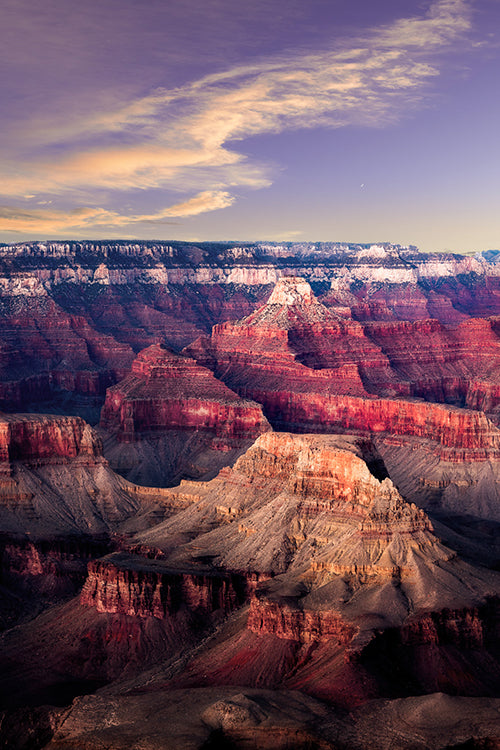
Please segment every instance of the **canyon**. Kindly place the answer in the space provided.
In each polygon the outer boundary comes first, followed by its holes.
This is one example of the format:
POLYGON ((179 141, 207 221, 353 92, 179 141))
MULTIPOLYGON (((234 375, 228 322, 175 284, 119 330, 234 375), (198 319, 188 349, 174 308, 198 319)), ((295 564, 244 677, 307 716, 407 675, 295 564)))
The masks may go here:
POLYGON ((500 420, 500 253, 473 256, 423 255, 411 247, 333 243, 109 243, 34 243, 0 246, 0 553, 0 743, 3 747, 60 750, 115 748, 322 748, 427 749, 500 747, 500 420))

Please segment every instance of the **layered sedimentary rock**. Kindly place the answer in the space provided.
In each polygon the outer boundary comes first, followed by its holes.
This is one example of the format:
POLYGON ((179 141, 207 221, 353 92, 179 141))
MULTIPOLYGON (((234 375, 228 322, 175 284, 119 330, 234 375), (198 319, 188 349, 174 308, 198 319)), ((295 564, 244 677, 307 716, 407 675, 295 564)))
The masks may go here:
POLYGON ((447 328, 437 320, 385 323, 370 323, 364 325, 365 335, 381 349, 390 362, 391 370, 400 383, 400 390, 405 383, 411 394, 432 401, 442 402, 484 411, 497 418, 499 400, 497 379, 500 365, 500 342, 494 321, 470 318, 451 328, 447 328))
POLYGON ((31 402, 47 400, 56 392, 75 392, 85 396, 90 404, 102 395, 106 387, 125 374, 133 358, 132 347, 95 330, 82 315, 67 314, 48 294, 42 286, 39 294, 30 294, 14 297, 5 296, 2 300, 2 354, 0 364, 0 404, 5 408, 20 410, 31 402))
MULTIPOLYGON (((361 456, 365 446, 355 438, 335 435, 299 435, 267 432, 231 468, 226 467, 211 482, 184 482, 178 487, 163 491, 178 510, 172 516, 124 541, 124 550, 89 563, 88 575, 80 597, 3 636, 2 649, 7 660, 0 683, 9 690, 9 706, 23 700, 23 687, 30 681, 29 697, 36 704, 63 689, 71 696, 89 690, 91 681, 123 679, 134 694, 157 696, 159 690, 196 690, 243 684, 257 688, 292 689, 350 709, 369 699, 443 689, 469 695, 493 695, 498 686, 498 573, 468 565, 438 539, 429 518, 421 509, 404 501, 389 479, 380 481, 373 476, 361 456), (56 636, 59 647, 40 666, 39 645, 56 636), (75 670, 83 682, 78 687, 67 684, 75 670), (15 655, 22 639, 23 655, 15 655)), ((333 743, 331 735, 300 735, 306 744, 314 737, 333 743)))
POLYGON ((142 351, 133 362, 130 375, 108 391, 105 404, 102 411, 100 426, 107 431, 115 432, 118 440, 124 442, 132 441, 146 434, 172 429, 208 430, 221 438, 236 438, 253 439, 270 428, 259 405, 240 398, 222 383, 214 378, 212 373, 189 358, 178 356, 157 344, 142 351))
POLYGON ((117 553, 109 558, 104 558, 89 564, 87 579, 80 596, 82 605, 95 607, 99 612, 118 613, 146 618, 168 619, 183 608, 204 617, 216 611, 227 614, 244 602, 247 591, 247 583, 243 576, 223 572, 167 569, 159 563, 117 553))
POLYGON ((160 345, 153 345, 140 353, 134 361, 131 372, 123 381, 108 390, 101 416, 100 428, 104 431, 106 454, 112 465, 126 477, 147 485, 169 485, 177 483, 184 476, 202 477, 208 474, 212 476, 223 466, 234 461, 239 452, 270 427, 259 404, 240 397, 215 378, 210 370, 199 365, 193 359, 175 354, 160 345))
POLYGON ((57 409, 55 395, 79 393, 95 399, 130 366, 133 350, 142 350, 126 380, 110 390, 103 417, 107 450, 122 449, 121 462, 166 460, 173 478, 176 464, 194 478, 215 470, 215 448, 231 464, 245 443, 267 429, 259 403, 274 426, 315 435, 266 433, 229 468, 210 481, 186 481, 168 490, 133 486, 111 473, 94 434, 81 420, 25 416, 0 418, 1 578, 2 627, 41 613, 1 636, 0 684, 9 706, 69 703, 75 696, 115 679, 121 682, 61 713, 40 707, 3 717, 0 742, 13 747, 8 727, 40 723, 56 732, 52 747, 94 747, 98 744, 183 747, 185 724, 177 734, 156 722, 158 712, 169 722, 185 705, 196 706, 195 742, 209 746, 387 747, 494 746, 498 733, 490 724, 497 709, 484 697, 474 705, 436 696, 370 705, 338 718, 330 706, 353 707, 373 698, 438 692, 497 696, 500 682, 498 547, 500 480, 498 353, 499 274, 494 257, 421 256, 411 248, 294 245, 70 244, 2 248, 0 282, 6 335, 0 346, 4 404, 45 398, 57 409), (153 341, 181 348, 214 325, 214 332, 185 351, 198 359, 175 355, 153 341), (145 734, 129 716, 156 716, 145 734), (372 732, 380 713, 385 729, 372 732))
POLYGON ((98 438, 87 423, 78 417, 55 417, 50 415, 18 414, 14 415, 0 414, 0 459, 3 464, 4 473, 9 473, 11 461, 16 461, 49 463, 79 457, 90 464, 102 458, 102 447, 98 438))
POLYGON ((102 443, 90 426, 78 417, 26 415, 0 415, 0 581, 3 604, 0 619, 2 625, 12 624, 19 616, 42 609, 57 600, 75 594, 81 586, 85 577, 87 562, 105 553, 115 546, 114 536, 142 528, 154 519, 162 519, 176 503, 159 492, 153 495, 115 475, 102 455, 102 443))
MULTIPOLYGON (((387 352, 376 346, 359 325, 339 321, 332 312, 316 300, 309 285, 296 277, 280 279, 267 304, 240 322, 215 325, 211 337, 200 338, 185 350, 209 367, 232 388, 262 403, 266 414, 272 423, 281 428, 296 430, 340 431, 349 430, 414 436, 435 442, 440 457, 453 461, 497 459, 499 455, 499 432, 483 413, 399 398, 374 398, 373 391, 411 396, 412 391, 423 392, 428 381, 430 391, 433 380, 425 381, 424 374, 433 365, 443 365, 441 373, 452 372, 452 362, 460 359, 463 348, 458 347, 440 355, 435 347, 415 346, 410 350, 410 341, 418 327, 420 339, 429 340, 434 330, 443 328, 439 323, 379 325, 372 329, 372 338, 397 343, 385 345, 387 352), (401 349, 401 359, 394 360, 398 345, 401 349)), ((487 329, 491 358, 485 357, 490 368, 498 349, 498 342, 488 323, 481 322, 480 330, 487 329)), ((467 336, 454 334, 455 338, 470 339, 478 325, 468 321, 464 326, 467 336)))
MULTIPOLYGON (((499 574, 464 563, 436 537, 429 517, 420 509, 404 501, 388 478, 381 482, 369 472, 354 439, 331 436, 266 433, 235 464, 201 486, 187 482, 171 492, 193 497, 184 510, 135 538, 131 557, 111 556, 92 569, 81 601, 104 612, 127 611, 143 617, 168 618, 173 613, 171 584, 159 584, 176 570, 182 587, 186 572, 202 581, 210 568, 213 575, 238 575, 247 585, 239 590, 251 601, 248 613, 237 632, 233 629, 193 660, 174 684, 282 684, 349 705, 364 699, 403 689, 396 678, 376 674, 384 672, 383 655, 394 643, 395 663, 412 684, 435 690, 439 685, 473 694, 495 690, 496 676, 481 677, 473 659, 482 664, 494 658, 498 608, 499 574), (417 648, 438 650, 439 659, 413 663, 417 648), (460 678, 446 666, 447 658, 460 660, 460 678)), ((196 602, 214 600, 210 587, 194 585, 196 602)))
MULTIPOLYGON (((0 286, 2 337, 0 380, 0 407, 12 410, 40 401, 89 413, 104 396, 105 388, 119 379, 130 366, 134 353, 158 340, 178 350, 221 321, 245 317, 259 306, 281 276, 300 275, 312 284, 324 303, 349 324, 353 340, 359 337, 359 328, 352 322, 438 319, 449 329, 471 316, 490 316, 500 314, 499 262, 495 254, 470 257, 419 254, 415 248, 324 243, 257 243, 245 244, 213 243, 68 243, 24 243, 0 248, 0 286)), ((376 390, 394 387, 384 379, 385 368, 371 365, 362 376, 364 386, 376 390)), ((304 347, 305 362, 324 367, 323 352, 304 347)), ((438 385, 427 389, 434 401, 440 399, 438 385)), ((386 357, 379 352, 380 363, 386 357)))

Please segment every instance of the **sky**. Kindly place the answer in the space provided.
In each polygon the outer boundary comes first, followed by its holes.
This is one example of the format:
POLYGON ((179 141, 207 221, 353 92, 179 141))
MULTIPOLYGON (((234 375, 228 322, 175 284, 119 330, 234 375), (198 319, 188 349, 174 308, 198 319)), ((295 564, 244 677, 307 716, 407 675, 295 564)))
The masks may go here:
POLYGON ((29 0, 2 0, 0 43, 0 242, 55 239, 113 239, 388 242, 417 245, 423 251, 472 252, 500 247, 500 0, 435 0, 427 3, 404 0, 201 0, 29 0))

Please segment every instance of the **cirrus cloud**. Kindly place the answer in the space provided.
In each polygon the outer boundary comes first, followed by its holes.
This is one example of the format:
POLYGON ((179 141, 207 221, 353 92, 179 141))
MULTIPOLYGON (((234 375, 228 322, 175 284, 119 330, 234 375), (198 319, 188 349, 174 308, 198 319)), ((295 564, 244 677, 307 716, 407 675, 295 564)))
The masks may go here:
POLYGON ((97 111, 75 121, 26 129, 8 144, 9 153, 3 160, 0 193, 11 196, 62 197, 75 203, 94 193, 97 202, 110 201, 110 191, 165 189, 186 194, 203 188, 195 197, 184 202, 161 213, 124 216, 105 208, 81 208, 68 212, 11 209, 0 212, 0 228, 15 232, 35 226, 50 231, 90 226, 120 226, 161 220, 171 216, 189 216, 232 205, 233 199, 226 190, 237 187, 256 189, 271 185, 274 166, 249 159, 238 144, 253 136, 321 126, 336 128, 351 125, 381 126, 398 121, 408 110, 421 104, 426 95, 427 84, 439 74, 439 54, 463 38, 470 27, 470 10, 465 0, 436 0, 425 15, 402 19, 352 40, 336 44, 336 49, 313 53, 285 54, 250 65, 236 67, 204 77, 177 89, 158 90, 108 111, 97 111))
POLYGON ((135 214, 127 215, 99 207, 81 207, 67 211, 57 210, 28 209, 0 206, 0 223, 7 232, 22 232, 30 229, 39 232, 58 233, 68 231, 81 231, 94 226, 103 226, 114 229, 141 223, 153 223, 157 224, 168 223, 166 219, 188 217, 228 207, 234 202, 234 197, 225 191, 204 191, 191 198, 151 214, 135 214))

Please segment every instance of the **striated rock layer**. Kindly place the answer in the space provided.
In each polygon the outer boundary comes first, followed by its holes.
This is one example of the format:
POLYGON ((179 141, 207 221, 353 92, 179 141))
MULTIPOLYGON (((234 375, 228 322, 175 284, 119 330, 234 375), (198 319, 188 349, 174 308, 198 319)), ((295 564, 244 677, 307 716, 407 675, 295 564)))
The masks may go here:
MULTIPOLYGON (((495 696, 500 682, 498 573, 465 562, 439 539, 426 512, 404 500, 389 479, 377 480, 361 456, 366 444, 355 437, 266 432, 235 463, 207 482, 186 481, 170 490, 149 490, 169 506, 169 517, 153 519, 138 532, 121 539, 122 550, 88 563, 88 574, 80 596, 0 636, 0 687, 6 692, 6 707, 60 703, 116 679, 94 700, 119 695, 155 697, 164 690, 163 705, 181 691, 185 701, 198 690, 229 691, 232 696, 244 690, 294 690, 309 707, 319 697, 326 712, 318 727, 332 720, 331 705, 351 709, 373 699, 440 691, 470 695, 495 696)), ((209 735, 210 743, 260 741, 266 734, 231 733, 225 717, 231 707, 206 707, 205 722, 223 721, 224 734, 209 735)), ((334 736, 305 730, 281 733, 284 747, 322 741, 335 748, 334 736)), ((89 733, 82 740, 75 725, 72 744, 99 741, 89 733)), ((76 701, 73 716, 79 722, 79 706, 86 706, 92 717, 92 701, 76 701)), ((136 520, 120 523, 118 529, 132 531, 136 520)), ((54 747, 65 741, 64 728, 54 738, 54 747)), ((122 698, 112 698, 116 711, 122 698)))
POLYGON ((222 383, 214 378, 212 373, 191 359, 177 355, 158 345, 154 345, 141 352, 133 363, 130 375, 107 392, 106 401, 102 411, 100 424, 103 429, 115 433, 119 441, 128 442, 139 438, 143 435, 171 429, 182 429, 207 430, 221 438, 236 438, 253 439, 270 428, 259 405, 240 398, 222 383))
POLYGON ((192 359, 175 354, 159 345, 153 345, 140 353, 133 363, 131 373, 117 385, 108 389, 100 423, 106 454, 114 468, 127 478, 148 485, 168 486, 177 483, 184 477, 204 478, 213 475, 223 466, 233 462, 239 453, 258 436, 270 428, 259 404, 240 397, 215 378, 210 370, 199 365, 192 359))
POLYGON ((0 420, 0 512, 0 624, 5 626, 78 592, 85 578, 87 562, 115 547, 120 536, 137 530, 165 517, 175 503, 159 492, 152 495, 115 475, 102 455, 101 442, 90 426, 77 417, 25 415, 1 415, 0 420))
POLYGON ((20 414, 12 415, 0 414, 0 460, 3 465, 4 473, 8 473, 9 467, 5 465, 15 461, 50 463, 80 457, 89 463, 102 458, 102 447, 100 441, 88 424, 78 417, 56 417, 48 415, 20 414))
MULTIPOLYGON (((403 373, 403 365, 394 369, 389 354, 395 354, 387 347, 387 354, 367 337, 359 324, 345 324, 316 300, 309 285, 299 278, 281 278, 267 304, 243 320, 214 326, 211 337, 199 339, 185 350, 204 364, 233 389, 261 403, 268 418, 276 427, 301 431, 363 431, 401 436, 414 436, 435 442, 434 450, 444 459, 453 461, 499 459, 500 432, 482 413, 408 399, 411 394, 411 361, 418 361, 419 351, 405 359, 408 374, 403 373), (373 392, 375 385, 377 390, 399 392, 408 398, 376 398, 365 389, 373 392)), ((429 366, 424 355, 412 372, 420 374, 429 366)), ((497 340, 491 342, 492 351, 498 351, 497 340)), ((491 396, 490 407, 495 403, 491 396)))
MULTIPOLYGON (((301 276, 310 283, 328 309, 341 319, 330 339, 339 341, 339 353, 321 344, 315 328, 299 331, 295 341, 300 359, 311 367, 339 369, 339 376, 353 385, 353 374, 343 374, 339 361, 345 360, 345 349, 365 347, 370 357, 355 356, 364 388, 380 395, 410 392, 434 400, 443 399, 442 377, 457 377, 454 367, 467 376, 460 388, 444 395, 457 405, 467 406, 462 395, 474 373, 470 366, 475 364, 481 389, 492 383, 492 365, 498 366, 498 355, 490 345, 487 330, 480 332, 484 353, 455 357, 454 352, 467 349, 467 332, 459 325, 468 318, 500 315, 500 266, 497 253, 468 257, 419 253, 415 248, 390 245, 356 245, 344 243, 185 243, 125 242, 55 243, 22 243, 0 248, 0 287, 2 338, 0 349, 0 408, 14 410, 43 401, 55 408, 95 414, 107 387, 128 372, 134 353, 159 340, 177 350, 208 331, 212 325, 248 316, 262 303, 280 277, 301 276), (397 352, 392 373, 387 367, 387 358, 392 356, 391 331, 413 357, 411 337, 421 343, 433 364, 424 371, 418 363, 410 375, 419 385, 414 391, 405 382, 405 367, 399 367, 397 352), (423 342, 418 323, 430 323, 434 332, 423 342), (400 321, 417 323, 411 336, 396 324, 400 321)), ((476 389, 472 388, 468 404, 474 403, 476 389)), ((491 408, 498 412, 498 397, 491 408)), ((495 337, 497 323, 491 325, 495 337)))
POLYGON ((178 591, 188 584, 184 600, 209 609, 213 601, 228 613, 234 606, 231 590, 201 583, 209 576, 239 575, 241 597, 250 601, 248 615, 196 655, 174 682, 179 686, 218 684, 284 685, 350 706, 375 696, 397 694, 406 682, 427 690, 442 687, 470 694, 493 693, 500 677, 497 643, 499 574, 465 563, 436 537, 430 518, 421 509, 404 501, 389 479, 377 481, 360 457, 354 440, 332 436, 266 433, 235 464, 201 486, 187 482, 170 492, 184 496, 185 508, 158 525, 137 535, 128 558, 114 554, 90 569, 81 602, 109 614, 119 612, 168 620, 176 611, 172 574, 176 571, 178 591), (384 654, 394 647, 393 676, 386 674, 384 654), (427 655, 421 660, 414 661, 418 648, 427 655), (496 665, 482 675, 485 664, 496 665))

